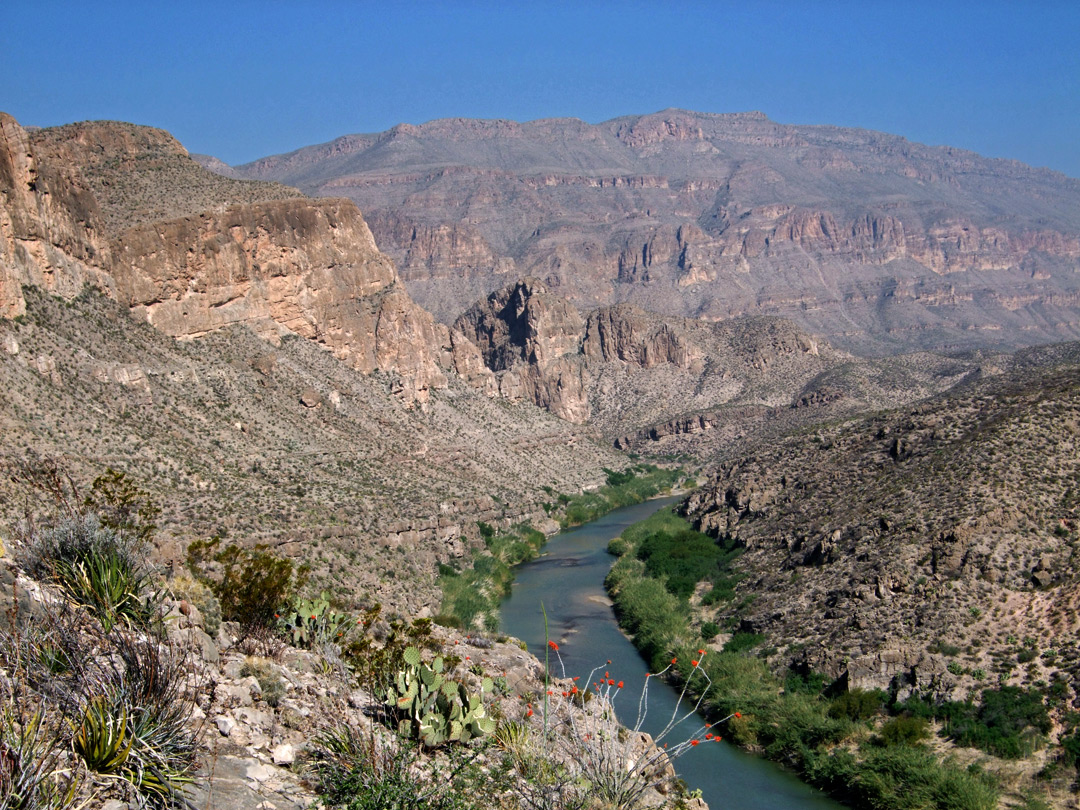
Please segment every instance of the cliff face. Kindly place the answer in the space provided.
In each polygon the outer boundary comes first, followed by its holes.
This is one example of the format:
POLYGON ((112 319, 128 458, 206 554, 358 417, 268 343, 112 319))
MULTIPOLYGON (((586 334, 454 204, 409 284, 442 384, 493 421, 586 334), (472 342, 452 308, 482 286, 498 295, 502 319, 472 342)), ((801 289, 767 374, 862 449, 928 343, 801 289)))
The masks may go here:
POLYGON ((887 134, 842 128, 781 125, 758 113, 720 115, 670 110, 591 125, 571 118, 529 122, 446 120, 343 139, 238 167, 243 176, 292 182, 313 195, 349 195, 369 216, 378 243, 399 263, 413 296, 447 323, 477 298, 505 285, 505 273, 534 276, 584 310, 625 301, 655 312, 719 320, 740 315, 777 315, 854 352, 880 354, 915 349, 1019 346, 1080 337, 1080 181, 1052 172, 945 147, 929 147, 887 134))
POLYGON ((0 317, 14 317, 26 311, 21 286, 29 284, 69 297, 80 291, 86 282, 108 287, 107 269, 111 264, 110 249, 104 234, 100 212, 93 196, 65 167, 43 164, 36 159, 27 134, 11 116, 0 112, 0 317))
POLYGON ((133 313, 173 337, 194 338, 231 325, 246 325, 273 341, 289 333, 312 339, 361 372, 385 371, 397 376, 397 390, 407 402, 426 402, 430 389, 446 387, 446 370, 459 370, 481 388, 490 387, 490 375, 477 364, 477 353, 414 303, 400 283, 392 262, 377 249, 370 231, 354 204, 344 200, 309 200, 280 185, 223 179, 198 167, 172 137, 161 131, 124 124, 88 123, 41 131, 31 138, 8 116, 3 117, 0 147, 0 312, 10 318, 23 312, 22 284, 32 284, 70 298, 90 282, 125 303, 133 313))
POLYGON ((230 207, 225 211, 136 226, 117 237, 114 270, 119 297, 137 315, 168 334, 179 337, 197 337, 224 326, 246 324, 272 339, 288 332, 312 339, 366 374, 378 369, 397 371, 407 382, 407 398, 425 400, 430 387, 445 387, 446 379, 438 364, 439 351, 446 339, 446 327, 436 326, 430 316, 414 304, 398 283, 393 264, 379 252, 358 210, 348 201, 285 200, 230 207))

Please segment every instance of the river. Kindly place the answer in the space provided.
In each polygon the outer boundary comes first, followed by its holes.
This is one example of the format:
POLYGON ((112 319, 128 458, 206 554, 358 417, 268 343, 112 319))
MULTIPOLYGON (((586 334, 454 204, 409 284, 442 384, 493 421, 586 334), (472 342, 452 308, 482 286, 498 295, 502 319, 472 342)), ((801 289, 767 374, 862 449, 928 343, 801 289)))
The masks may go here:
MULTIPOLYGON (((622 721, 633 723, 639 689, 629 686, 643 684, 648 666, 619 629, 602 583, 614 560, 606 551, 608 542, 630 526, 680 499, 673 497, 618 509, 591 523, 558 534, 548 541, 542 557, 518 567, 512 593, 501 606, 502 631, 525 641, 529 650, 543 658, 545 640, 541 601, 547 613, 550 639, 558 642, 567 674, 586 676, 598 664, 629 685, 616 707, 622 711, 622 721)), ((712 810, 840 810, 844 807, 798 780, 795 776, 772 763, 746 753, 726 743, 696 746, 674 763, 678 773, 691 789, 699 789, 712 810)), ((655 733, 671 715, 679 695, 671 688, 652 680, 649 692, 649 712, 642 730, 655 733)), ((686 737, 699 726, 687 724, 686 737)), ((671 741, 685 738, 675 735, 671 741)))

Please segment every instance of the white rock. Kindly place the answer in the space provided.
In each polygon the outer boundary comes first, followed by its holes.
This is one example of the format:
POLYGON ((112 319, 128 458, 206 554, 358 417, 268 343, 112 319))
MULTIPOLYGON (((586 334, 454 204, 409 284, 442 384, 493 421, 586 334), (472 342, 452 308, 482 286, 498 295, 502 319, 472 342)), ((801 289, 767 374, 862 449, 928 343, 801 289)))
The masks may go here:
POLYGON ((268 765, 261 762, 254 762, 247 765, 246 774, 248 778, 258 782, 265 782, 271 777, 272 773, 268 765))
POLYGON ((223 736, 229 736, 236 727, 237 725, 236 721, 231 717, 227 715, 218 715, 214 721, 220 732, 223 736))
POLYGON ((294 746, 286 743, 275 747, 271 752, 272 759, 275 765, 280 766, 290 766, 294 763, 296 756, 296 751, 294 746))

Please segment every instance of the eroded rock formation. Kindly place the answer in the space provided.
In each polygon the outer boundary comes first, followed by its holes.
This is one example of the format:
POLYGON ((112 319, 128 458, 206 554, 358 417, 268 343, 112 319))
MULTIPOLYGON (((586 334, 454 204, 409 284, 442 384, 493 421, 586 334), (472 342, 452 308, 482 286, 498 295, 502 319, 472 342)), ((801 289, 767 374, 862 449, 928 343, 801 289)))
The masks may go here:
POLYGON ((389 258, 380 253, 360 212, 350 200, 279 199, 288 188, 218 178, 194 164, 176 140, 162 131, 122 124, 90 123, 43 131, 33 139, 9 116, 2 116, 0 132, 0 313, 9 318, 23 313, 22 285, 31 284, 70 298, 92 283, 131 308, 132 313, 172 336, 191 339, 228 326, 246 325, 273 341, 289 333, 312 339, 364 374, 379 370, 398 375, 400 395, 408 402, 425 402, 431 389, 446 386, 446 371, 455 370, 481 388, 492 388, 492 377, 478 361, 478 353, 412 301, 389 258))

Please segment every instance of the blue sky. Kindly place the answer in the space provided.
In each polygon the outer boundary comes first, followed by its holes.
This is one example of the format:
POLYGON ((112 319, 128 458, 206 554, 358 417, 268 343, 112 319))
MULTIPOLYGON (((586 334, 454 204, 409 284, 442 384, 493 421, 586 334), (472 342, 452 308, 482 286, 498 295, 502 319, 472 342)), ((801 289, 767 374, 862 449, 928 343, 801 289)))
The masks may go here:
POLYGON ((118 119, 161 127, 174 133, 190 151, 208 153, 234 164, 348 134, 453 116, 515 119, 572 116, 592 122, 671 107, 713 112, 760 110, 779 122, 855 126, 886 131, 931 144, 946 144, 1053 168, 1080 178, 1080 0, 997 2, 842 0, 771 2, 433 2, 208 2, 6 0, 0 13, 0 107, 26 125, 51 125, 86 119, 118 119))

